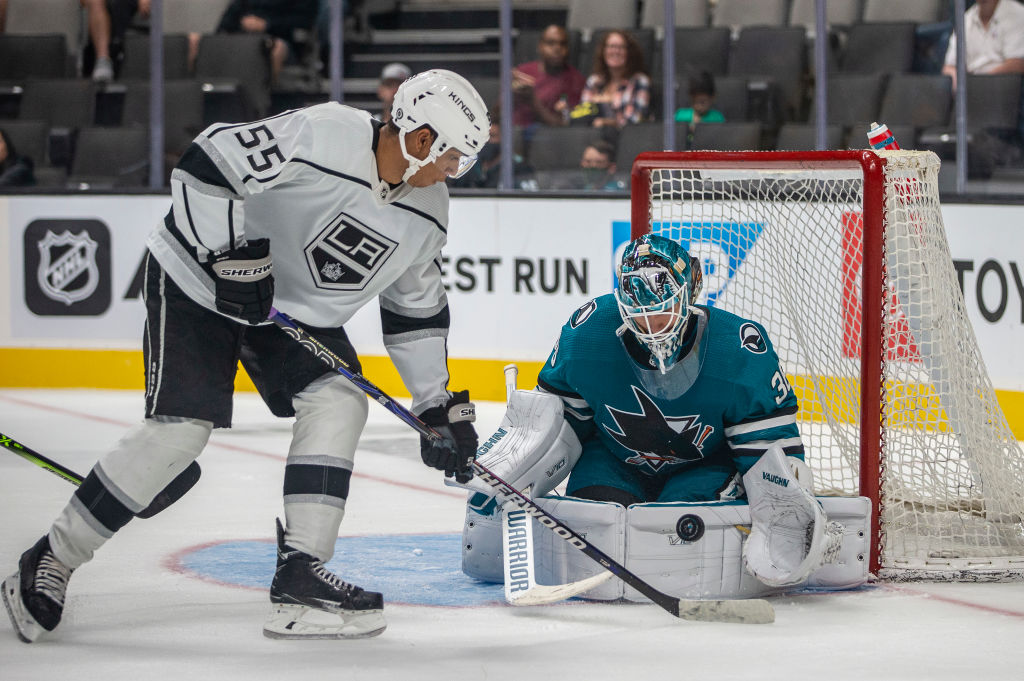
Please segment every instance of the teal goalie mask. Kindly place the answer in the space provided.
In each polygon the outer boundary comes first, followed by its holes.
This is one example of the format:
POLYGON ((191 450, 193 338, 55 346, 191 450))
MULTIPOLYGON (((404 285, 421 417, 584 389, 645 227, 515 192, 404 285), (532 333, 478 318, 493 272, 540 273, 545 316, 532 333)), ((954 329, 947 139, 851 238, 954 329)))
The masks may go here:
POLYGON ((627 245, 617 270, 619 284, 616 295, 619 310, 627 328, 649 349, 663 373, 678 360, 682 337, 693 304, 701 290, 702 278, 699 264, 678 242, 653 234, 645 234, 627 245))

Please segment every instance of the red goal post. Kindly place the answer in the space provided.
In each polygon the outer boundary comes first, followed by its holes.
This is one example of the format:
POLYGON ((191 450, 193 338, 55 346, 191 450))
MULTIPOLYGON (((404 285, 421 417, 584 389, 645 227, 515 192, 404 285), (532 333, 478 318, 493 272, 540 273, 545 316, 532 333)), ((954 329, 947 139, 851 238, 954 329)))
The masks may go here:
POLYGON ((872 573, 890 579, 1020 578, 1024 572, 1024 457, 1003 416, 968 321, 942 223, 938 197, 938 158, 927 152, 879 152, 850 150, 814 152, 655 152, 639 154, 632 168, 632 237, 654 230, 681 241, 705 266, 705 290, 700 301, 764 323, 801 402, 800 425, 819 494, 862 495, 872 499, 872 573))

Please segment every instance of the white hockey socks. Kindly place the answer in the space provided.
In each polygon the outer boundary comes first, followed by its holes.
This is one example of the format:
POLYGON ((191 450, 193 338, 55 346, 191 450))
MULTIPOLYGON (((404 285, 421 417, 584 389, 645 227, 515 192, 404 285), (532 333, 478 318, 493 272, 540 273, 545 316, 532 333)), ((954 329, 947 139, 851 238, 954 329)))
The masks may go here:
MULTIPOLYGON (((125 435, 114 449, 101 458, 94 470, 104 489, 129 511, 136 513, 144 509, 161 490, 198 457, 207 443, 212 427, 208 421, 160 416, 148 419, 125 435)), ((85 506, 76 493, 55 521, 49 533, 52 551, 60 561, 74 569, 89 561, 95 552, 116 531, 104 524, 104 518, 85 506)))
POLYGON ((341 375, 329 374, 313 382, 293 399, 296 418, 286 466, 283 498, 286 523, 285 541, 288 545, 326 561, 333 556, 339 528, 344 515, 356 447, 367 417, 368 405, 366 396, 341 375))

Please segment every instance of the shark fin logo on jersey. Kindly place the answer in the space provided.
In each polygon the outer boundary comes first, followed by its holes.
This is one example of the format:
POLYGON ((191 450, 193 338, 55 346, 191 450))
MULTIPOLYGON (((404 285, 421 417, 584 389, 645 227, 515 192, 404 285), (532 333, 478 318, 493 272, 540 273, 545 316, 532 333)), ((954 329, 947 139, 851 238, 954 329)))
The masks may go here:
POLYGON ((593 313, 597 308, 596 300, 592 299, 576 310, 569 319, 569 324, 572 329, 575 329, 582 325, 593 313))
POLYGON ((317 287, 334 290, 362 290, 397 248, 398 243, 382 235, 346 213, 341 213, 308 244, 304 250, 308 266, 317 287))
POLYGON ((741 347, 749 351, 754 354, 764 354, 767 350, 767 344, 760 330, 753 324, 748 322, 743 324, 739 330, 739 334, 741 347))
POLYGON ((700 415, 666 416, 650 396, 636 386, 631 386, 639 407, 640 412, 627 412, 607 406, 608 411, 618 429, 618 433, 606 425, 605 430, 617 443, 636 453, 627 459, 625 463, 650 467, 655 473, 667 465, 689 463, 703 459, 703 443, 714 431, 714 427, 702 425, 700 415))

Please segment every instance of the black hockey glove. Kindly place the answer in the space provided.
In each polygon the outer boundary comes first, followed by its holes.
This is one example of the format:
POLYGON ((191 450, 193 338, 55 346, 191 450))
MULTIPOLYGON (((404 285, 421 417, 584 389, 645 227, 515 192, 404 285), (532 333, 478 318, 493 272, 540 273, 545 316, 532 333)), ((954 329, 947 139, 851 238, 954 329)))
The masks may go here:
POLYGON ((472 479, 473 475, 471 466, 475 459, 478 442, 477 434, 472 424, 475 419, 475 405, 469 401, 468 391, 455 392, 444 406, 433 407, 422 412, 419 417, 422 421, 436 430, 444 437, 440 440, 431 440, 421 435, 421 456, 426 465, 444 471, 446 477, 455 477, 456 482, 465 483, 472 479))
POLYGON ((212 257, 205 265, 213 276, 215 284, 216 307, 219 312, 252 324, 257 324, 267 319, 273 302, 274 284, 268 238, 254 239, 241 248, 224 251, 212 257))

